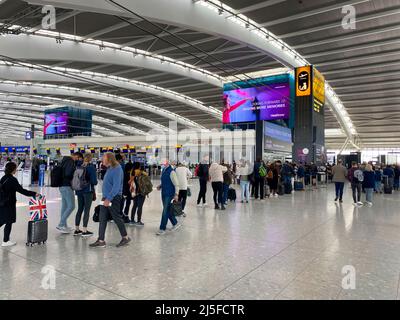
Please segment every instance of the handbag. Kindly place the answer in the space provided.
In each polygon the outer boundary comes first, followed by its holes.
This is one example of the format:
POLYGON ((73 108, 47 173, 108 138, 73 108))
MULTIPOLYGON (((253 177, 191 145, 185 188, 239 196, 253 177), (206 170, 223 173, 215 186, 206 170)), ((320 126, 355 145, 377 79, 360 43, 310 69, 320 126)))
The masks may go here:
POLYGON ((96 223, 100 221, 100 216, 101 210, 107 210, 108 217, 107 218, 108 221, 112 220, 112 217, 109 208, 102 205, 99 205, 95 207, 94 211, 93 218, 92 218, 95 223, 96 221, 96 223))
POLYGON ((176 216, 180 216, 183 215, 182 205, 181 202, 177 202, 173 201, 170 205, 170 208, 172 215, 176 216))
POLYGON ((190 197, 192 196, 191 190, 188 186, 187 191, 187 196, 190 197))

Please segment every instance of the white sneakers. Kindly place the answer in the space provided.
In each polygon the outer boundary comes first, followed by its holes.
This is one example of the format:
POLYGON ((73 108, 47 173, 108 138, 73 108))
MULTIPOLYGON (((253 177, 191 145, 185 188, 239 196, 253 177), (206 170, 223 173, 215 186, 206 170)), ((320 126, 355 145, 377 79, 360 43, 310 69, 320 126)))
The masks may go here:
MULTIPOLYGON (((180 228, 182 227, 182 223, 178 223, 170 229, 169 228, 168 231, 176 231, 180 228)), ((163 230, 159 229, 156 233, 157 236, 161 236, 166 234, 167 232, 167 230, 163 230)))
MULTIPOLYGON (((364 204, 364 203, 360 201, 361 202, 353 203, 354 206, 358 207, 362 207, 364 204)), ((371 207, 372 207, 373 203, 372 205, 372 202, 370 202, 366 201, 365 203, 366 206, 371 207)))
POLYGON ((9 247, 13 246, 17 244, 16 242, 13 242, 9 240, 8 242, 3 242, 1 246, 4 247, 9 247))
POLYGON ((68 228, 66 227, 59 227, 57 225, 56 229, 61 233, 64 234, 68 234, 72 231, 68 228))

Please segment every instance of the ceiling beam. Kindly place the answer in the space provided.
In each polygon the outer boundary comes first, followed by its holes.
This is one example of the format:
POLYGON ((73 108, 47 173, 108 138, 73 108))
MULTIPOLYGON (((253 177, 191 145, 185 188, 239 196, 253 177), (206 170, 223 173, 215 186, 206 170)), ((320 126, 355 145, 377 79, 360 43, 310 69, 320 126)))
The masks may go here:
POLYGON ((265 8, 271 6, 281 3, 285 2, 287 0, 267 0, 256 4, 238 9, 237 12, 241 14, 254 11, 265 8))
MULTIPOLYGON (((101 36, 101 35, 109 33, 128 26, 131 25, 127 22, 121 22, 110 26, 96 31, 91 33, 84 36, 83 37, 84 40, 91 38, 93 39, 93 38, 101 36)), ((131 19, 130 22, 134 24, 142 20, 138 19, 131 19)))
MULTIPOLYGON (((342 21, 337 21, 337 22, 321 25, 314 27, 300 30, 284 34, 278 34, 278 38, 284 39, 292 37, 296 37, 302 35, 309 34, 314 32, 318 32, 334 28, 342 28, 342 21)), ((387 17, 393 15, 400 14, 400 11, 397 7, 396 9, 388 10, 387 9, 382 11, 370 14, 362 15, 363 16, 357 15, 356 23, 365 22, 365 21, 374 20, 387 17)))
POLYGON ((301 19, 335 10, 341 9, 343 6, 348 5, 355 5, 371 1, 369 0, 349 0, 342 2, 327 6, 323 6, 315 9, 309 9, 305 12, 303 12, 292 15, 277 19, 262 23, 260 25, 264 27, 268 27, 279 24, 291 22, 292 21, 301 19))
POLYGON ((305 43, 301 44, 294 45, 293 48, 297 50, 306 48, 310 47, 314 47, 321 46, 327 44, 334 43, 338 43, 338 42, 351 40, 362 37, 365 41, 369 37, 375 35, 387 32, 391 32, 400 30, 399 24, 394 26, 385 27, 370 29, 365 31, 357 32, 357 31, 349 33, 348 34, 334 37, 331 37, 315 41, 309 41, 305 43))

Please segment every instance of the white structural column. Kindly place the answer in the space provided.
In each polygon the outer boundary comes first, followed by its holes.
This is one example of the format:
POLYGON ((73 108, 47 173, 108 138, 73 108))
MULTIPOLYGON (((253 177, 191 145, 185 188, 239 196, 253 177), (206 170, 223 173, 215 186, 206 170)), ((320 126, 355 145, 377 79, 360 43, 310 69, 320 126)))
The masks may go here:
MULTIPOLYGON (((161 0, 118 0, 117 2, 133 12, 139 15, 154 21, 200 31, 234 41, 261 51, 267 54, 288 67, 298 67, 309 63, 281 40, 277 39, 265 29, 254 28, 255 22, 241 14, 237 17, 229 13, 225 13, 219 9, 224 8, 228 10, 233 10, 219 1, 213 0, 208 1, 172 0, 165 1, 161 0)), ((131 13, 113 4, 109 1, 87 0, 55 0, 51 1, 41 0, 30 0, 29 2, 40 5, 51 4, 59 7, 128 17, 134 18, 131 13)), ((355 129, 342 103, 331 87, 327 84, 327 91, 326 96, 329 104, 350 141, 354 141, 355 129)))

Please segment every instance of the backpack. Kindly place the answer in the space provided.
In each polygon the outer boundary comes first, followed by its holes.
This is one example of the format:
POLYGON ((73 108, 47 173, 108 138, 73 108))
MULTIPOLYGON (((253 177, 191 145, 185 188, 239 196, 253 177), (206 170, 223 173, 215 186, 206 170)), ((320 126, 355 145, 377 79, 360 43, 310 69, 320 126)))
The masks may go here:
POLYGON ((259 174, 261 178, 263 178, 267 175, 267 171, 265 167, 262 165, 261 165, 259 169, 259 174))
POLYGON ((233 175, 231 171, 229 170, 227 170, 227 171, 223 173, 223 175, 224 183, 228 185, 232 184, 233 180, 233 175))
POLYGON ((358 169, 354 171, 354 177, 357 178, 359 182, 363 182, 364 178, 363 172, 359 169, 358 169))
POLYGON ((152 192, 153 190, 153 185, 149 176, 143 174, 138 177, 138 182, 140 194, 145 195, 145 196, 152 192))
POLYGON ((50 175, 51 183, 51 187, 57 188, 55 187, 61 187, 63 179, 63 168, 59 165, 57 165, 53 167, 53 168, 50 175))
POLYGON ((8 178, 5 182, 1 183, 0 184, 0 207, 4 207, 9 201, 9 198, 5 191, 4 185, 8 180, 8 178))
POLYGON ((71 186, 74 191, 80 191, 86 188, 90 183, 87 178, 87 172, 86 167, 82 166, 78 166, 80 167, 77 167, 74 173, 73 178, 71 182, 71 186))

